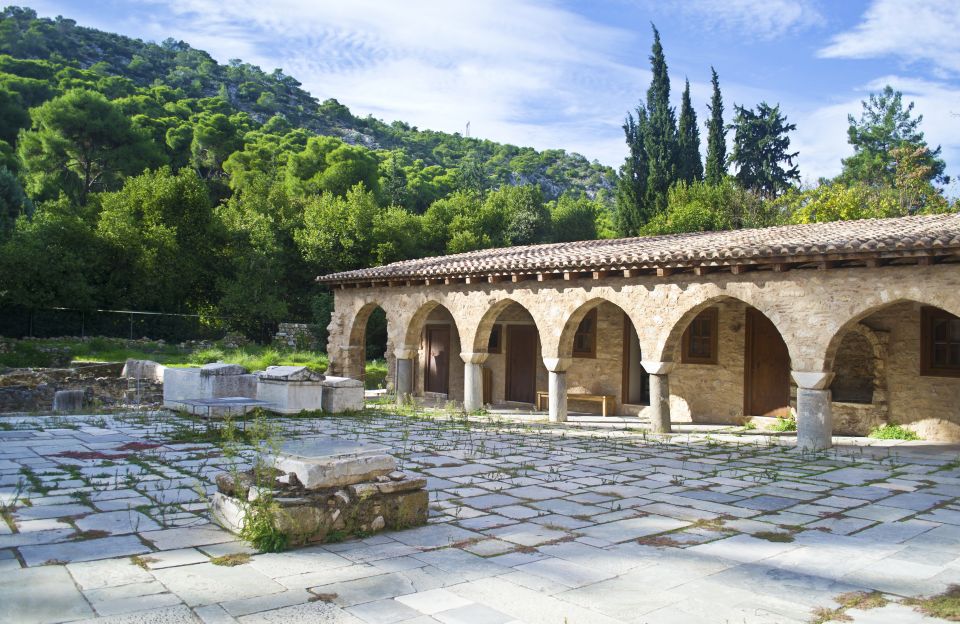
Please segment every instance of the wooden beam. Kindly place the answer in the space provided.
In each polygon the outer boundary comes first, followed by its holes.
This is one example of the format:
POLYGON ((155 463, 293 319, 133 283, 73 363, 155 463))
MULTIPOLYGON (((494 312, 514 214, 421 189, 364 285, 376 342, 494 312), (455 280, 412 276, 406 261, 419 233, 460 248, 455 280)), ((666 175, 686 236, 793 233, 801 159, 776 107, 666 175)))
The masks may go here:
POLYGON ((539 282, 549 281, 555 279, 555 274, 551 273, 536 273, 536 280, 539 282))
POLYGON ((595 279, 601 279, 606 278, 609 274, 610 272, 606 270, 603 270, 599 271, 594 271, 592 274, 592 278, 595 279))
POLYGON ((921 256, 917 258, 917 264, 920 266, 932 266, 934 263, 934 258, 931 256, 921 256))
POLYGON ((675 272, 675 268, 665 267, 661 267, 656 269, 656 273, 658 277, 667 277, 671 275, 675 272))
POLYGON ((702 265, 694 267, 694 274, 698 276, 702 276, 717 271, 716 267, 710 266, 705 266, 702 265))
POLYGON ((639 276, 640 273, 638 269, 624 269, 623 272, 623 278, 631 278, 639 276))
POLYGON ((504 276, 500 275, 492 275, 488 276, 488 283, 492 283, 490 284, 502 282, 504 278, 504 276))
POLYGON ((511 274, 511 282, 514 283, 522 282, 531 278, 531 275, 527 274, 511 274))
POLYGON ((786 272, 792 269, 793 265, 789 263, 775 263, 770 267, 773 272, 781 273, 786 272))
POLYGON ((563 275, 563 280, 566 281, 570 281, 577 278, 579 274, 575 273, 569 272, 564 272, 563 275))
POLYGON ((751 271, 754 267, 750 265, 730 265, 730 270, 733 275, 739 275, 751 271))
POLYGON ((818 270, 826 270, 830 269, 835 268, 837 264, 836 261, 821 261, 816 263, 816 265, 818 270))

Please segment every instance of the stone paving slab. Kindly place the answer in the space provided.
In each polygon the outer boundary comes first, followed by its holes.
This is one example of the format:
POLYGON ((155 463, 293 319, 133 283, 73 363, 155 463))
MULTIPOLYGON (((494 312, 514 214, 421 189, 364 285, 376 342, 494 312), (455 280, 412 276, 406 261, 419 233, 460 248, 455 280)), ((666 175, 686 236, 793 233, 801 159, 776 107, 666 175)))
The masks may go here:
MULTIPOLYGON (((428 526, 276 554, 259 553, 209 522, 202 492, 213 490, 212 478, 229 463, 212 443, 170 441, 180 422, 169 414, 156 421, 100 415, 88 430, 45 425, 42 417, 24 417, 0 452, 0 497, 11 497, 25 470, 33 477, 9 525, 0 522, 0 622, 10 613, 44 623, 97 617, 96 622, 459 622, 505 624, 516 622, 809 622, 815 607, 833 608, 840 592, 870 590, 914 596, 935 594, 960 581, 960 476, 951 453, 904 454, 902 450, 798 455, 785 448, 718 434, 656 440, 631 431, 550 425, 487 424, 404 417, 374 412, 362 418, 277 418, 286 439, 363 439, 391 449, 404 471, 428 477, 431 514, 428 526), (68 459, 59 453, 86 448, 114 456, 128 442, 142 442, 134 462, 68 459), (234 552, 252 556, 234 567, 215 565, 209 559, 234 552), (42 605, 35 596, 49 586, 53 600, 42 605)), ((855 622, 929 621, 901 604, 850 614, 855 622)))

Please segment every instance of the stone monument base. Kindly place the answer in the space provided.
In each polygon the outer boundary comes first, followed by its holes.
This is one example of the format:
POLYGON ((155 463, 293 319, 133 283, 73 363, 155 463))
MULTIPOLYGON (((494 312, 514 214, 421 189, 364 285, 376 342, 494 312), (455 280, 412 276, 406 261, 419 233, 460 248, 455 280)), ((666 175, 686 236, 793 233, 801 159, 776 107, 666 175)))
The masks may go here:
POLYGON ((237 475, 221 474, 216 479, 218 490, 213 496, 211 509, 214 520, 226 529, 239 533, 259 498, 268 495, 275 504, 274 527, 287 536, 288 546, 338 541, 347 537, 368 535, 385 529, 398 530, 426 524, 428 513, 428 494, 425 488, 427 479, 410 477, 396 470, 395 461, 381 447, 342 440, 304 440, 288 442, 272 461, 275 468, 266 483, 255 484, 252 471, 237 475))

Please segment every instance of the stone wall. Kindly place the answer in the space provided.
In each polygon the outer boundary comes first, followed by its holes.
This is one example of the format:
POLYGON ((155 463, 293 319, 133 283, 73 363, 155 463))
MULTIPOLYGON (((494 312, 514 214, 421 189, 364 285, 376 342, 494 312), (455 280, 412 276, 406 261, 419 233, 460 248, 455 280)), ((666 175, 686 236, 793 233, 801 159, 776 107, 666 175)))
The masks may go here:
POLYGON ((914 303, 902 303, 891 306, 864 319, 863 324, 875 330, 889 332, 888 361, 885 372, 885 385, 887 389, 890 421, 907 425, 924 438, 960 441, 960 378, 920 375, 920 349, 921 305, 914 303))
MULTIPOLYGON (((960 273, 955 265, 907 266, 865 268, 796 269, 784 272, 752 271, 738 274, 722 271, 700 275, 686 273, 667 276, 612 277, 538 281, 465 283, 336 289, 328 350, 334 375, 356 368, 360 340, 354 326, 365 310, 378 305, 386 311, 391 347, 396 353, 418 352, 423 326, 431 311, 440 304, 452 314, 463 353, 485 353, 491 328, 505 309, 515 302, 529 314, 539 330, 541 356, 562 370, 569 370, 568 388, 586 380, 620 394, 621 373, 617 361, 623 350, 616 348, 599 360, 583 361, 571 357, 573 336, 583 316, 598 306, 614 310, 612 317, 600 310, 601 318, 614 319, 617 307, 627 313, 636 330, 645 362, 673 361, 685 327, 703 308, 720 305, 720 363, 712 366, 677 364, 670 381, 674 419, 732 419, 742 407, 742 310, 751 305, 771 320, 787 343, 793 371, 832 371, 844 334, 861 320, 904 300, 935 306, 960 316, 960 273)), ((899 369, 911 359, 900 351, 918 350, 916 325, 908 340, 902 330, 890 339, 890 364, 887 377, 891 417, 902 421, 919 420, 942 423, 925 428, 930 437, 960 438, 960 401, 956 401, 960 378, 926 378, 911 388, 903 388, 912 377, 899 369), (935 413, 912 417, 904 413, 908 406, 935 413)), ((490 356, 488 365, 494 370, 494 394, 498 385, 496 356, 490 356)), ((600 332, 616 333, 615 323, 600 332)), ((546 389, 546 374, 537 386, 546 389)))
POLYGON ((316 338, 308 324, 298 323, 280 323, 273 339, 274 343, 286 348, 309 350, 316 350, 318 346, 316 338))

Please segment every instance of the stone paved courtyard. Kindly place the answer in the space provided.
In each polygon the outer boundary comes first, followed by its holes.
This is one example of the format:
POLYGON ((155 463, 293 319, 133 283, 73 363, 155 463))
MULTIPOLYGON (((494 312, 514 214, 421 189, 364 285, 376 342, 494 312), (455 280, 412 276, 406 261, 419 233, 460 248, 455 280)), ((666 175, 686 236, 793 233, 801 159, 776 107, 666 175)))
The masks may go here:
POLYGON ((769 437, 725 434, 677 435, 659 440, 639 431, 403 415, 372 410, 353 418, 283 418, 283 437, 328 436, 388 443, 404 470, 429 477, 431 523, 420 528, 274 554, 258 554, 226 532, 208 523, 205 498, 228 461, 200 425, 165 413, 116 416, 3 418, 0 422, 0 493, 5 522, 0 522, 0 622, 62 622, 98 618, 97 622, 313 622, 428 623, 800 622, 827 621, 815 609, 836 609, 841 594, 880 591, 890 603, 871 610, 849 609, 845 615, 858 622, 934 622, 900 601, 940 593, 960 580, 960 463, 956 452, 928 447, 846 448, 816 455, 801 454, 769 437), (248 562, 232 567, 214 564, 210 559, 232 553, 253 553, 248 562))

